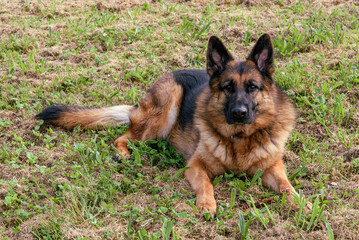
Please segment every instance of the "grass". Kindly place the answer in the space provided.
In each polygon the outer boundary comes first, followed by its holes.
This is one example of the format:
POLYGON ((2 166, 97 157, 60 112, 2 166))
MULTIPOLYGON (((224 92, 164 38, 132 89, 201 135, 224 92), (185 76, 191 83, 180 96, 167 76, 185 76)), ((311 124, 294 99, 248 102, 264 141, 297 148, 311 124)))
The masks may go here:
POLYGON ((303 0, 251 1, 225 1, 213 3, 194 1, 158 1, 146 2, 136 1, 75 1, 6 1, 0 4, 0 124, 0 239, 253 239, 257 238, 310 239, 355 239, 359 234, 359 190, 358 186, 359 162, 359 56, 359 9, 356 1, 307 1, 303 0), (216 220, 210 220, 208 215, 200 215, 195 206, 195 197, 183 175, 185 161, 163 140, 129 143, 132 151, 131 159, 120 164, 112 161, 113 140, 125 131, 127 127, 97 131, 86 131, 79 129, 68 131, 35 121, 32 117, 48 105, 57 103, 101 107, 123 103, 134 104, 138 102, 152 83, 166 72, 184 68, 205 68, 205 54, 208 36, 217 34, 238 58, 244 59, 261 33, 270 32, 275 47, 276 63, 275 80, 295 104, 299 115, 296 127, 288 141, 284 158, 290 180, 300 193, 296 200, 300 211, 294 211, 285 202, 286 194, 278 195, 262 186, 259 171, 254 178, 228 173, 213 180, 218 207, 216 220), (304 208, 307 201, 313 202, 313 210, 305 213, 304 208))

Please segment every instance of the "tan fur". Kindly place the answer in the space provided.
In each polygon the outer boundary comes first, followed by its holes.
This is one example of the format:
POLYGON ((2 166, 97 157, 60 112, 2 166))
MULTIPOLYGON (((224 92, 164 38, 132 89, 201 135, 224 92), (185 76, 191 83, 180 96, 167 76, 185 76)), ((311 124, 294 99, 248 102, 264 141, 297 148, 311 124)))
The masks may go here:
POLYGON ((214 200, 212 187, 208 187, 208 191, 195 191, 203 185, 209 186, 209 178, 222 174, 231 170, 237 173, 242 172, 252 175, 260 168, 264 171, 262 178, 264 184, 272 188, 273 190, 281 192, 289 190, 295 192, 294 189, 288 181, 282 161, 283 148, 295 121, 295 111, 292 105, 286 97, 281 92, 279 93, 275 85, 271 85, 273 86, 258 94, 257 98, 261 103, 262 112, 257 116, 254 123, 250 125, 238 126, 228 126, 225 122, 223 114, 217 114, 223 110, 222 98, 220 93, 211 95, 207 92, 203 93, 198 101, 198 109, 196 120, 200 135, 200 140, 197 148, 187 165, 191 168, 186 172, 186 176, 197 195, 197 207, 203 211, 208 211, 214 214, 216 206, 214 200), (272 126, 273 133, 270 137, 266 131, 256 130, 265 128, 267 124, 272 126), (273 101, 273 96, 279 95, 280 102, 276 105, 273 101), (230 137, 239 132, 243 132, 241 137, 230 137), (206 201, 200 201, 200 199, 206 199, 206 201), (206 178, 203 171, 206 171, 206 178), (209 104, 205 104, 208 100, 209 104))
MULTIPOLYGON (((276 191, 282 192, 289 190, 295 192, 287 178, 282 161, 283 149, 286 141, 294 125, 296 116, 294 108, 286 96, 273 84, 257 95, 257 101, 261 102, 260 112, 252 125, 227 125, 223 113, 223 93, 212 93, 209 88, 205 89, 198 98, 194 125, 198 128, 180 129, 178 122, 169 121, 169 111, 179 110, 181 98, 181 88, 175 82, 172 75, 168 74, 154 85, 146 96, 140 103, 138 109, 132 109, 130 113, 131 125, 129 131, 115 141, 115 145, 121 154, 128 158, 129 154, 127 147, 127 138, 133 140, 145 140, 160 137, 169 140, 178 152, 182 153, 188 161, 187 166, 191 167, 184 173, 197 197, 197 207, 202 211, 209 211, 213 215, 216 209, 216 205, 210 180, 216 176, 232 170, 237 173, 242 172, 252 175, 260 168, 264 171, 262 179, 264 184, 276 191), (271 124, 272 131, 271 136, 263 129, 271 124), (242 137, 232 137, 237 133, 242 133, 242 137)), ((238 79, 238 81, 246 81, 246 79, 238 79)))
POLYGON ((67 111, 62 113, 60 118, 51 122, 56 125, 71 129, 79 124, 82 128, 91 129, 99 129, 107 127, 115 127, 129 122, 129 111, 134 107, 127 105, 120 105, 122 106, 117 106, 105 108, 95 109, 71 108, 67 111))
POLYGON ((115 140, 114 145, 124 157, 129 158, 130 154, 127 148, 127 140, 129 139, 133 141, 138 140, 144 141, 146 140, 159 138, 168 139, 171 131, 176 122, 182 97, 182 89, 174 80, 173 75, 169 73, 154 84, 138 105, 138 107, 134 108, 130 111, 129 117, 131 122, 129 130, 122 136, 115 140))
MULTIPOLYGON (((115 140, 114 145, 121 155, 126 158, 131 157, 127 147, 127 140, 140 141, 159 138, 167 140, 173 145, 177 152, 182 153, 187 161, 188 170, 184 173, 197 197, 197 208, 201 211, 210 211, 212 218, 216 211, 216 206, 211 181, 214 177, 230 171, 237 173, 244 172, 252 176, 259 169, 263 170, 262 180, 265 185, 279 192, 289 191, 296 193, 294 189, 288 180, 282 160, 285 143, 295 123, 296 115, 295 109, 285 94, 267 77, 263 77, 253 61, 240 62, 232 59, 224 72, 200 93, 195 104, 196 108, 192 125, 182 128, 179 123, 179 116, 183 92, 183 88, 177 83, 173 74, 169 73, 157 81, 148 91, 146 95, 137 106, 132 107, 128 106, 118 107, 118 111, 115 115, 112 108, 65 113, 56 123, 66 127, 72 127, 79 124, 89 128, 96 128, 100 125, 126 122, 128 117, 130 124, 129 130, 123 135, 115 140), (263 90, 250 93, 256 103, 257 112, 254 121, 250 124, 228 124, 224 115, 226 98, 226 94, 218 89, 219 83, 231 78, 237 88, 243 88, 250 81, 260 84, 264 81, 263 90), (244 62, 246 67, 242 73, 238 74, 238 66, 244 62)), ((269 65, 267 70, 271 75, 274 70, 272 65, 269 65)), ((210 67, 207 74, 213 74, 210 67)), ((215 54, 215 61, 219 57, 215 54)))

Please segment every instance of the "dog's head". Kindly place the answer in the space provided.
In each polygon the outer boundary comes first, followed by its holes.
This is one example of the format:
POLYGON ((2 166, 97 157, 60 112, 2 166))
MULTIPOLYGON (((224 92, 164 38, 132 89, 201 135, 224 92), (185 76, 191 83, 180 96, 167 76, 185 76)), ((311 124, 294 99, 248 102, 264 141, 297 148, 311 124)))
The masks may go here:
POLYGON ((213 36, 209 39, 207 54, 207 71, 210 77, 210 86, 212 93, 218 97, 219 101, 223 103, 222 108, 224 112, 227 123, 237 125, 250 124, 254 122, 259 110, 259 105, 263 98, 262 92, 273 84, 273 80, 272 76, 274 71, 273 47, 271 39, 267 33, 260 37, 245 61, 241 61, 235 60, 223 44, 217 37, 213 36))

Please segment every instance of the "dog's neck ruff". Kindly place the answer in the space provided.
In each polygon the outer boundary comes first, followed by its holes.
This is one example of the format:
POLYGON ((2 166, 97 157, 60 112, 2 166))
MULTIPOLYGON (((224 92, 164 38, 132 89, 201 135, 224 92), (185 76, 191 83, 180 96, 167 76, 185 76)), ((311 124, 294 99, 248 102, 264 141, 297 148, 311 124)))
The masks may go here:
POLYGON ((234 138, 241 138, 245 137, 245 134, 242 132, 240 132, 235 134, 231 136, 230 137, 232 141, 234 138))

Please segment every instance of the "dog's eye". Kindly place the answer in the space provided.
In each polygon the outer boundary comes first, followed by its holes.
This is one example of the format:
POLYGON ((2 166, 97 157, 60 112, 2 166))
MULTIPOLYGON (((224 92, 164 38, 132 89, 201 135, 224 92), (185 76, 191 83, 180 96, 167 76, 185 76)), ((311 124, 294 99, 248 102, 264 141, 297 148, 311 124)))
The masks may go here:
POLYGON ((250 84, 248 87, 248 88, 249 91, 253 91, 259 88, 255 85, 254 84, 250 84))
POLYGON ((224 89, 225 91, 229 93, 233 93, 234 91, 234 89, 232 85, 230 84, 229 84, 225 86, 224 89))

